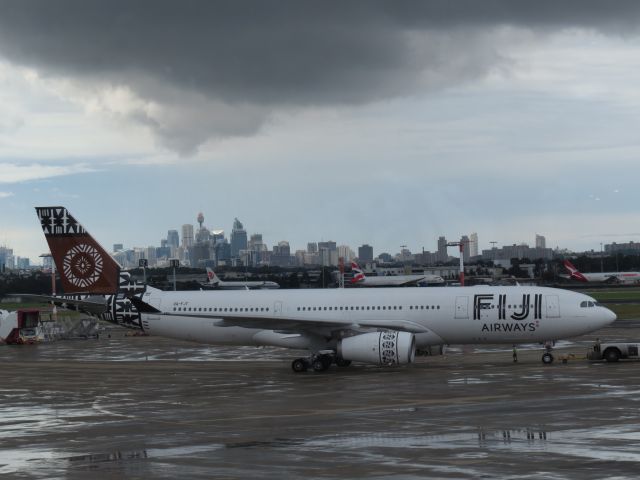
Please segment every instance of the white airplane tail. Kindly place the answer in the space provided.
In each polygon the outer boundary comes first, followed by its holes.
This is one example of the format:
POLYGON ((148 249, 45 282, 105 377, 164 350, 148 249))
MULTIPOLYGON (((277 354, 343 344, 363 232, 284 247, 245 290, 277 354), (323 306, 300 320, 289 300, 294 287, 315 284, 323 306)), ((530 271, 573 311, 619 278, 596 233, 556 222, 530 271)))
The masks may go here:
POLYGON ((207 266, 206 270, 207 272, 208 284, 213 285, 218 285, 222 282, 221 281, 214 271, 214 270, 207 266))

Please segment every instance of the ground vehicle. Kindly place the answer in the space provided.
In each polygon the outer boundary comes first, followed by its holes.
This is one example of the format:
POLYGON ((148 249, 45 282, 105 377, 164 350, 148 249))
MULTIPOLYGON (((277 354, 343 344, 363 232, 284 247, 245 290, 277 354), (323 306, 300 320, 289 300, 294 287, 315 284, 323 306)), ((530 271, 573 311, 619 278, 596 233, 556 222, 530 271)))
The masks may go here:
POLYGON ((636 359, 640 358, 639 354, 640 348, 640 343, 630 342, 615 342, 611 343, 596 344, 588 354, 588 358, 592 360, 600 360, 604 359, 608 362, 616 362, 621 359, 636 359))

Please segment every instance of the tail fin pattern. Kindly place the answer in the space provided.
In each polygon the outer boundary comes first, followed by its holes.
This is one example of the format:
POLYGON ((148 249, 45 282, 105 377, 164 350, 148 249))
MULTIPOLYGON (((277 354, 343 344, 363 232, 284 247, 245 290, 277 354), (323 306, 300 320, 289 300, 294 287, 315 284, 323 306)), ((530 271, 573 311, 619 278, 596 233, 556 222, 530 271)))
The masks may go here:
POLYGON ((63 289, 67 293, 115 294, 118 290, 120 266, 112 258, 75 219, 65 207, 36 207, 36 211, 56 266, 60 273, 63 289))
POLYGON ((212 285, 218 285, 220 282, 220 280, 215 273, 216 272, 209 267, 206 268, 207 271, 208 283, 212 285))
POLYGON ((353 272, 353 276, 350 283, 355 284, 364 281, 365 277, 364 273, 362 271, 356 262, 351 262, 351 267, 353 272))
POLYGON ((570 277, 576 280, 584 282, 588 282, 588 279, 568 260, 564 260, 564 265, 570 275, 570 277))

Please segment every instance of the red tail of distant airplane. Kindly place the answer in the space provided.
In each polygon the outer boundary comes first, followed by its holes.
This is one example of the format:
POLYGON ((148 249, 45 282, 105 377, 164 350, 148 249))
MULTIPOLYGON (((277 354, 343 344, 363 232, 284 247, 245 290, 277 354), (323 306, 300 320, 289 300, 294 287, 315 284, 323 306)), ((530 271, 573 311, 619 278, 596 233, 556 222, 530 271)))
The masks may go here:
POLYGON ((349 281, 353 284, 355 284, 364 280, 365 276, 363 272, 360 268, 356 262, 352 261, 351 263, 351 267, 353 272, 353 276, 351 280, 349 281))
POLYGON ((56 266, 60 273, 63 289, 66 294, 86 293, 97 294, 114 294, 118 292, 120 267, 113 259, 74 218, 64 207, 36 207, 38 216, 56 266))
POLYGON ((582 282, 588 282, 588 280, 572 263, 568 260, 564 260, 564 263, 563 261, 565 267, 569 273, 571 278, 582 282))

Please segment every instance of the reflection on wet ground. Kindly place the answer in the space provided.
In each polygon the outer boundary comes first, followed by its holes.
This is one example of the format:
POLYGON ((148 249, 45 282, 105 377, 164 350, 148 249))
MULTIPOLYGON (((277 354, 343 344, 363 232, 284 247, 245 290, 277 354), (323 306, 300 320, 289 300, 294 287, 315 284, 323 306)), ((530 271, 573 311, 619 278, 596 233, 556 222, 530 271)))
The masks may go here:
MULTIPOLYGON (((635 478, 640 470, 640 380, 636 362, 611 365, 576 360, 541 366, 539 345, 520 349, 518 364, 512 362, 510 350, 503 347, 455 347, 445 356, 420 358, 418 364, 407 368, 382 368, 355 366, 322 374, 293 374, 288 366, 295 353, 278 349, 216 348, 153 338, 114 338, 23 347, 0 347, 2 378, 0 385, 0 476, 4 478, 209 478, 213 477, 242 478, 378 477, 431 478, 635 478)), ((583 353, 595 337, 585 337, 561 344, 569 353, 583 353)), ((600 336, 620 334, 609 329, 600 336)))

